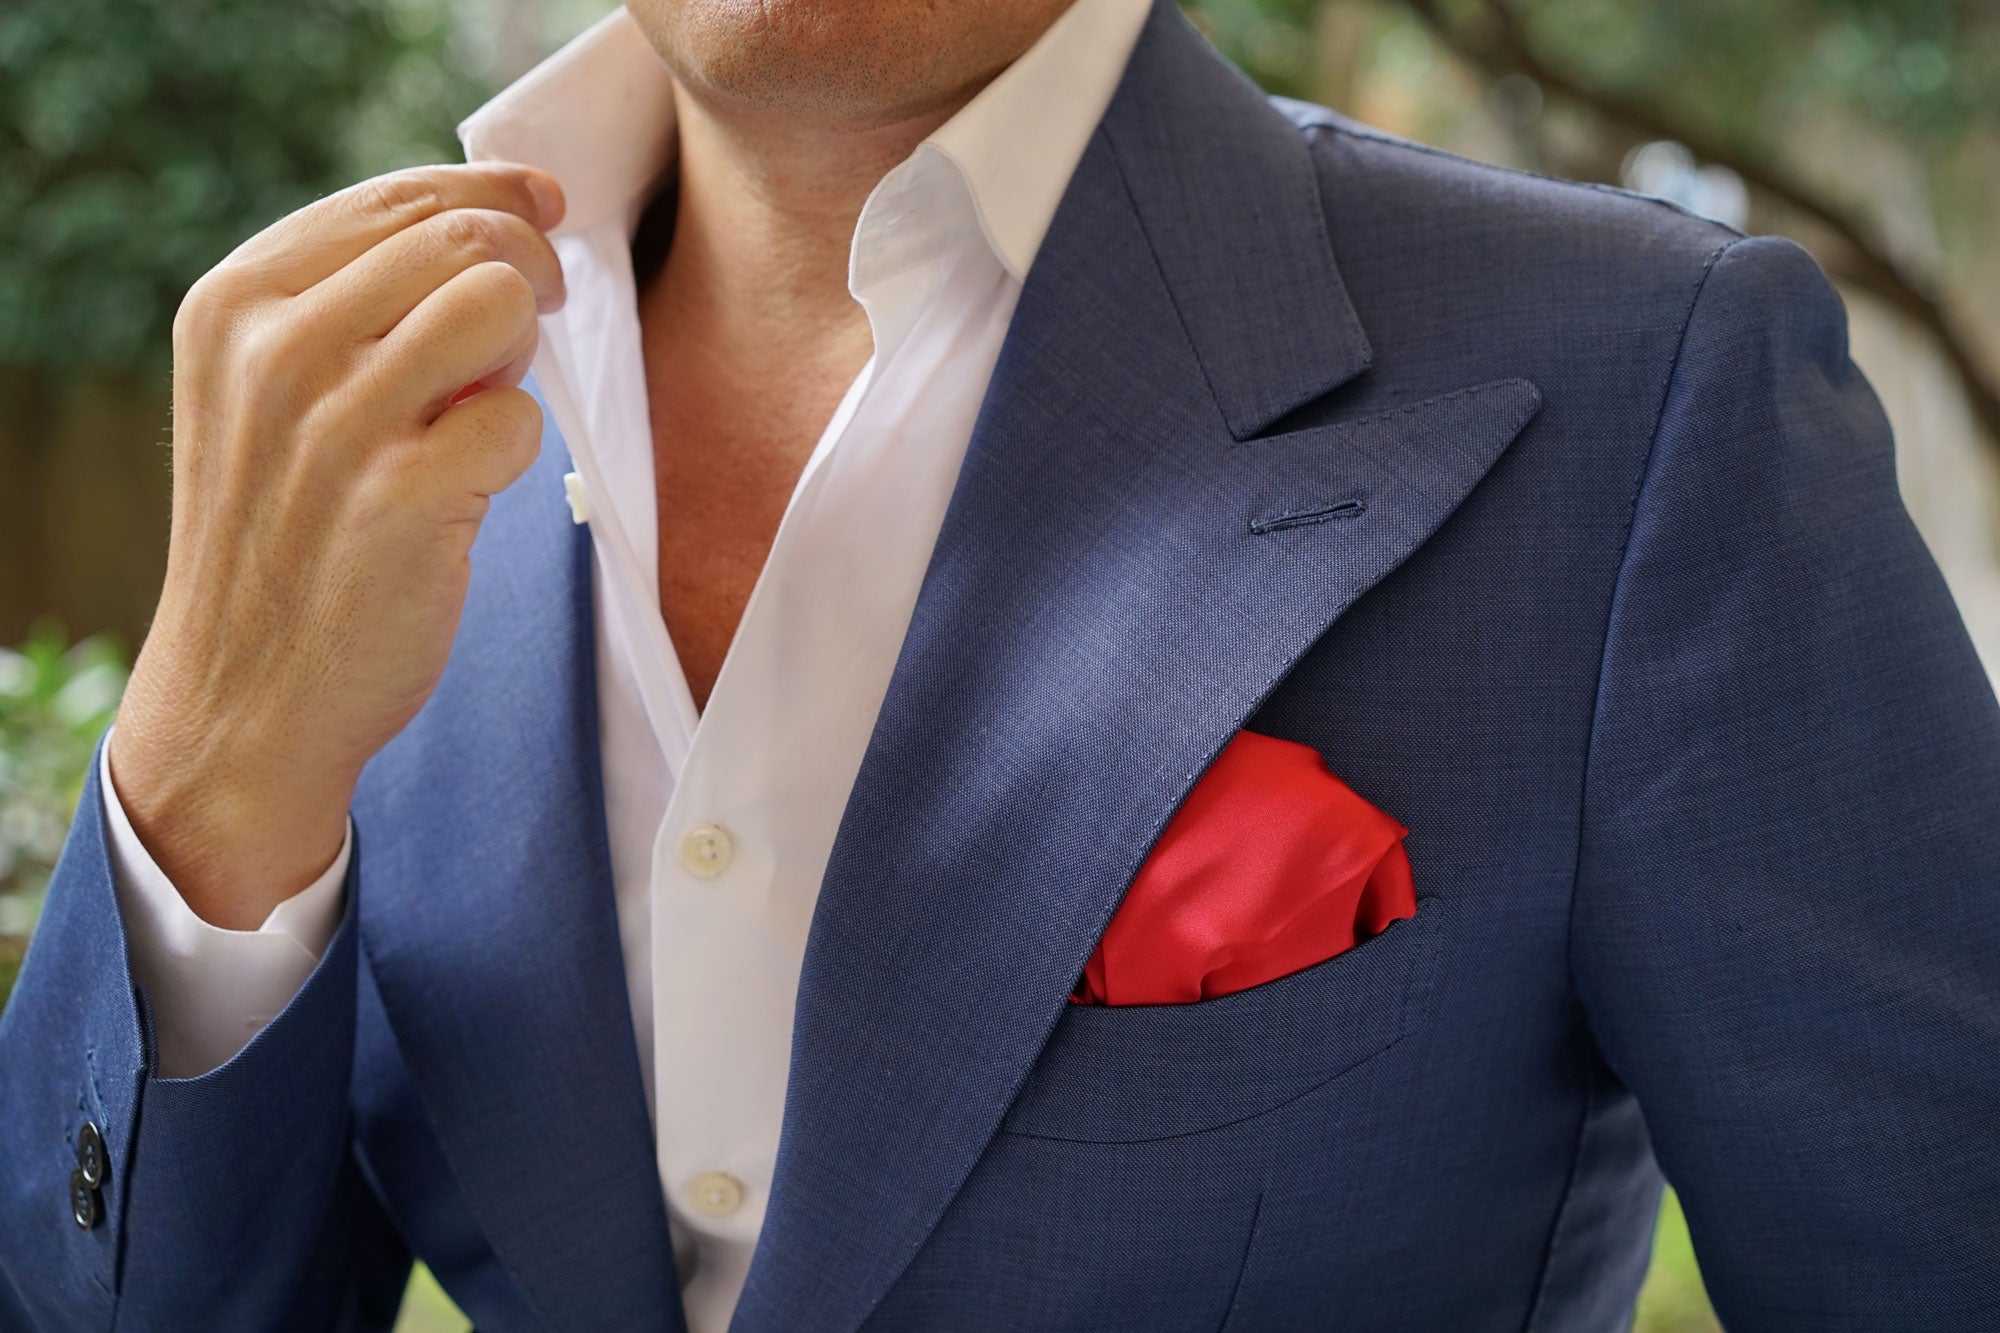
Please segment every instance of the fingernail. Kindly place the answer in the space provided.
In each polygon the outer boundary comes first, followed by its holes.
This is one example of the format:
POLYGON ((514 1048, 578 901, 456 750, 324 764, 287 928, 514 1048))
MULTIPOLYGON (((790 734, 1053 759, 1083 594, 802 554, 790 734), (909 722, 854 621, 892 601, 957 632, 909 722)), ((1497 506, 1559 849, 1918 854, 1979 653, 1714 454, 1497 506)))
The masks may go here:
POLYGON ((565 204, 561 188, 549 177, 537 172, 526 174, 526 183, 535 200, 540 218, 540 225, 545 231, 555 226, 563 215, 565 204))

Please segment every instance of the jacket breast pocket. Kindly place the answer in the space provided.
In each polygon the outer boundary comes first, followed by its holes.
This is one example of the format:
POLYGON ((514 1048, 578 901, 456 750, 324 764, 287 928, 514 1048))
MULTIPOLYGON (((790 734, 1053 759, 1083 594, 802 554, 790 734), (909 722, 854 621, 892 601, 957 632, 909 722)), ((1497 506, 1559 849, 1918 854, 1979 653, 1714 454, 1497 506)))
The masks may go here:
POLYGON ((1426 1013, 1438 948, 1441 908, 1436 898, 1420 898, 1415 915, 1312 967, 1229 995, 1189 1004, 1136 1006, 1067 1005, 1001 1126, 1002 1133, 1089 1143, 1141 1142, 1217 1128, 1274 1110, 1326 1084, 1396 1044, 1426 1013))

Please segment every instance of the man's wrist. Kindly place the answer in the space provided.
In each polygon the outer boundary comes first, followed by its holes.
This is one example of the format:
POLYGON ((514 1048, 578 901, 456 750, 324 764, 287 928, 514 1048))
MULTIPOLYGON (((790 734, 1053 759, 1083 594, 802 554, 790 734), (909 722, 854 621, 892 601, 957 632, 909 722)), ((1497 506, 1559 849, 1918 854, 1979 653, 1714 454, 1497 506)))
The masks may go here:
POLYGON ((194 913, 209 924, 232 930, 257 930, 273 908, 318 878, 337 856, 345 840, 353 780, 332 779, 295 765, 290 771, 274 771, 265 759, 286 753, 282 747, 249 744, 176 746, 154 732, 143 718, 127 719, 123 709, 108 742, 113 791, 141 844, 194 913))

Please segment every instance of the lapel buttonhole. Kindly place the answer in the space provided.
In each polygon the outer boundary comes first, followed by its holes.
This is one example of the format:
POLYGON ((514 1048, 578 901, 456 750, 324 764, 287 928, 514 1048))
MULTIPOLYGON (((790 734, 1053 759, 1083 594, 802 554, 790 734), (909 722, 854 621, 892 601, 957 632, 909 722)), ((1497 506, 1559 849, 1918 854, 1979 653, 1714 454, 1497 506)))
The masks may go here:
POLYGON ((1269 515, 1252 516, 1248 526, 1253 534, 1262 535, 1291 528, 1356 517, 1366 511, 1366 502, 1360 499, 1345 499, 1337 502, 1269 515))

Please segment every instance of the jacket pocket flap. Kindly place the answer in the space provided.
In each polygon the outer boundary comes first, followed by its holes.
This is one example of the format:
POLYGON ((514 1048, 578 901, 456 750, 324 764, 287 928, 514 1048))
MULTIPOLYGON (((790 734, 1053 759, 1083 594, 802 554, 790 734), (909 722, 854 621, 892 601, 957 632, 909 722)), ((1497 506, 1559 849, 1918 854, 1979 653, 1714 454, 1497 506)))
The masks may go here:
POLYGON ((1362 944, 1306 969, 1239 992, 1191 1004, 1134 1006, 1067 1005, 1001 1126, 1004 1132, 1085 1142, 1134 1142, 1216 1128, 1275 1108, 1324 1084, 1395 1044, 1414 1022, 1430 984, 1440 909, 1436 898, 1422 898, 1415 913, 1362 944))

